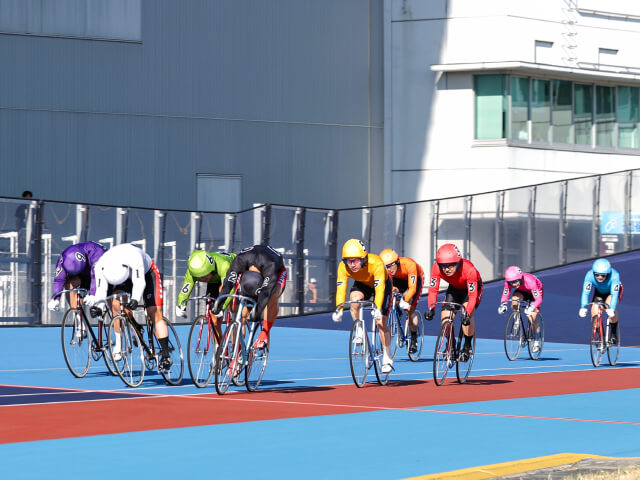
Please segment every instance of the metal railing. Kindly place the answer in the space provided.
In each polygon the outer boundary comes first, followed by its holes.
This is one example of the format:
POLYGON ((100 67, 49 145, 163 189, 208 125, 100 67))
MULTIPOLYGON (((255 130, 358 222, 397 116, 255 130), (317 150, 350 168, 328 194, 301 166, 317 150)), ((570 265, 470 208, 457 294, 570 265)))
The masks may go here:
POLYGON ((331 310, 334 302, 336 273, 341 245, 349 238, 362 238, 373 254, 389 247, 418 261, 428 275, 438 247, 446 242, 454 242, 478 268, 486 282, 501 277, 506 265, 517 264, 530 271, 633 249, 640 247, 640 194, 639 169, 473 195, 384 206, 332 210, 281 205, 262 205, 240 212, 197 212, 98 205, 82 205, 50 201, 0 198, 0 324, 58 324, 62 313, 47 311, 45 307, 51 293, 55 264, 61 251, 72 243, 90 240, 102 242, 107 247, 127 242, 137 244, 153 258, 163 275, 165 313, 172 321, 177 293, 182 284, 188 255, 195 248, 232 252, 257 243, 269 244, 283 253, 289 273, 287 286, 281 300, 281 315, 292 315, 331 310), (307 287, 312 277, 317 281, 317 303, 311 303, 311 294, 307 287))

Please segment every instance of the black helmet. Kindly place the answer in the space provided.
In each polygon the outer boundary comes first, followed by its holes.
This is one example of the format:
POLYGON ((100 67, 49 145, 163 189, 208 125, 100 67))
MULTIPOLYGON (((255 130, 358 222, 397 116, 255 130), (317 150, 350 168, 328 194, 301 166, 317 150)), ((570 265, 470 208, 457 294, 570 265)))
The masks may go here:
POLYGON ((254 298, 258 296, 260 288, 263 282, 263 278, 261 274, 257 272, 253 271, 247 271, 242 274, 240 281, 240 294, 245 296, 254 298))

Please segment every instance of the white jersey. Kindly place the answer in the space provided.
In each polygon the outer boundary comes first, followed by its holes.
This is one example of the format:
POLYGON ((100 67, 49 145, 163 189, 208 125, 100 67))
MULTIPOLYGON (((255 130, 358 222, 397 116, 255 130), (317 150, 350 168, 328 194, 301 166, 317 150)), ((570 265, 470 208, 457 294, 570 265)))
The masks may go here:
POLYGON ((96 263, 94 268, 96 281, 96 301, 103 300, 107 297, 108 283, 105 278, 103 271, 104 266, 111 263, 119 263, 129 268, 129 277, 133 284, 131 295, 132 299, 140 301, 146 284, 145 279, 145 274, 150 270, 152 263, 151 257, 135 245, 126 243, 115 246, 105 252, 102 256, 96 263))

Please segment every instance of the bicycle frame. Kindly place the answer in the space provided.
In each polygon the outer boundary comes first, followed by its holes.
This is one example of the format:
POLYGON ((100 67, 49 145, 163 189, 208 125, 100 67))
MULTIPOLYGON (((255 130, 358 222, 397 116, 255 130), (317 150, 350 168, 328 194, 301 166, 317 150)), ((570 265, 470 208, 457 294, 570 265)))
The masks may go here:
POLYGON ((464 307, 458 303, 442 301, 433 305, 441 305, 441 308, 449 310, 449 317, 442 322, 439 334, 437 338, 434 352, 433 371, 434 380, 437 386, 442 385, 447 375, 449 368, 453 367, 454 361, 456 365, 456 375, 459 383, 465 383, 470 373, 475 353, 475 334, 469 357, 466 361, 460 360, 460 352, 464 338, 463 327, 461 324, 456 338, 454 327, 455 316, 457 312, 462 310, 464 307), (442 343, 446 341, 446 350, 442 343), (467 363, 466 370, 462 365, 467 363))

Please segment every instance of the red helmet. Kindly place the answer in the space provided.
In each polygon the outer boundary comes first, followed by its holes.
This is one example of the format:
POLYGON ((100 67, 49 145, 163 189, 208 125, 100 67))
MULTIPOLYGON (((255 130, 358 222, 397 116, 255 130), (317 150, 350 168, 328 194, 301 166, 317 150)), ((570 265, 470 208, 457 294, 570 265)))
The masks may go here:
POLYGON ((459 250, 456 245, 450 243, 442 245, 438 250, 436 257, 436 262, 441 265, 442 264, 447 264, 458 263, 462 261, 462 256, 459 250))

